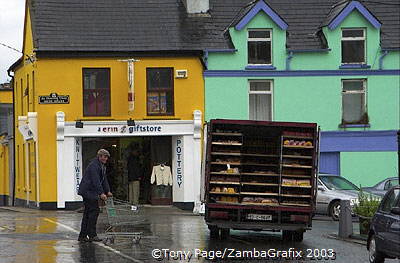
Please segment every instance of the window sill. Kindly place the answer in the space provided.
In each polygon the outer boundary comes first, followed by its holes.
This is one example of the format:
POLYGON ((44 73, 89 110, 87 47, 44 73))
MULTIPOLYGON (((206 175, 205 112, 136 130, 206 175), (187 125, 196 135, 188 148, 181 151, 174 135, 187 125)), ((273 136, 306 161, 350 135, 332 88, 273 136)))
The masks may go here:
POLYGON ((371 65, 363 64, 342 64, 340 67, 339 65, 339 69, 367 69, 371 68, 371 65))
POLYGON ((275 67, 271 65, 249 65, 244 68, 247 70, 276 70, 276 67, 275 67))
POLYGON ((369 124, 339 124, 339 128, 369 128, 372 126, 369 124))
POLYGON ((179 120, 181 119, 174 116, 159 115, 157 116, 148 116, 142 119, 145 120, 179 120))

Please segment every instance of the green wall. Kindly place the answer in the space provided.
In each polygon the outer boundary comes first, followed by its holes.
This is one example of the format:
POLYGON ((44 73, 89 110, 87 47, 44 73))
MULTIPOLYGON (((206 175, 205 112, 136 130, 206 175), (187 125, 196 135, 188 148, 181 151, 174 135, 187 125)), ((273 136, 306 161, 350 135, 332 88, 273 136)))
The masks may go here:
MULTIPOLYGON (((342 105, 341 96, 341 79, 347 79, 352 77, 291 77, 269 78, 214 77, 205 79, 206 92, 206 108, 205 119, 219 118, 248 119, 248 80, 255 79, 273 80, 273 121, 294 121, 317 122, 323 131, 339 130, 338 126, 341 122, 341 109, 342 105)), ((399 83, 399 77, 391 76, 366 76, 367 82, 367 110, 369 115, 371 127, 362 130, 391 130, 400 128, 400 109, 399 100, 400 96, 399 83)), ((354 128, 350 130, 361 130, 354 128)))
MULTIPOLYGON (((349 76, 271 77, 255 78, 245 77, 205 77, 206 88, 205 93, 205 119, 218 118, 248 119, 248 81, 254 79, 273 80, 273 121, 298 121, 317 122, 325 131, 340 130, 342 105, 341 90, 341 79, 367 79, 367 109, 371 127, 366 130, 390 130, 400 128, 400 87, 400 75, 390 75, 386 76, 349 76)), ((374 69, 379 69, 379 59, 382 54, 379 45, 380 30, 373 27, 356 9, 333 31, 324 26, 323 30, 328 41, 331 51, 314 53, 295 53, 290 63, 290 70, 338 70, 341 63, 341 27, 366 28, 367 42, 367 63, 374 69)), ((239 31, 231 27, 229 31, 237 52, 231 53, 210 53, 208 57, 208 70, 234 70, 243 71, 247 64, 247 35, 248 29, 261 28, 268 28, 273 30, 273 65, 279 70, 286 70, 286 59, 289 54, 286 51, 286 31, 282 30, 263 12, 259 12, 248 24, 245 28, 239 31)), ((395 51, 386 55, 383 60, 384 69, 400 69, 400 51, 395 51)), ((365 130, 364 128, 352 128, 349 130, 365 130)))
MULTIPOLYGON (((345 131, 339 126, 341 122, 342 106, 341 83, 342 79, 367 79, 367 108, 370 128, 345 128, 346 131, 365 131, 394 130, 400 128, 400 75, 394 75, 357 75, 323 76, 285 77, 224 77, 205 77, 205 119, 221 118, 238 119, 248 119, 248 104, 249 100, 248 85, 249 80, 258 79, 269 80, 273 81, 273 121, 282 121, 318 122, 322 131, 345 131)), ((332 30, 324 26, 323 31, 327 39, 330 51, 295 53, 290 61, 290 70, 320 70, 323 74, 325 70, 340 70, 341 62, 341 28, 366 28, 366 63, 371 66, 370 70, 379 70, 379 61, 384 53, 380 47, 380 30, 374 27, 355 9, 336 29, 332 30)), ((239 31, 231 27, 229 32, 237 52, 230 53, 209 53, 208 60, 208 70, 234 70, 238 73, 252 72, 244 69, 247 65, 247 35, 248 29, 261 28, 272 29, 273 35, 273 64, 277 71, 285 71, 287 58, 289 54, 286 49, 286 31, 281 30, 265 13, 260 12, 249 23, 246 27, 239 31)), ((358 185, 370 186, 385 178, 397 175, 397 152, 340 152, 341 174, 358 185)), ((400 51, 390 51, 383 59, 383 70, 400 70, 400 51)))
POLYGON ((398 175, 397 158, 397 152, 340 152, 340 165, 341 175, 348 179, 352 182, 358 186, 373 186, 378 182, 386 178, 398 175))

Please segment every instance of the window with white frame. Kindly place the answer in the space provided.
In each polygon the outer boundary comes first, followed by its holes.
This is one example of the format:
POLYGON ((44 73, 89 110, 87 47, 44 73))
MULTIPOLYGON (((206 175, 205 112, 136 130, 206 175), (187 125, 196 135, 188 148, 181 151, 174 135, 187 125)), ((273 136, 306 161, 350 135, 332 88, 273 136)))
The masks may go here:
POLYGON ((368 124, 368 117, 366 109, 366 79, 358 79, 356 80, 342 80, 342 124, 368 124))
POLYGON ((272 65, 272 31, 264 29, 263 30, 259 29, 253 29, 248 31, 248 64, 263 65, 272 65))
POLYGON ((357 29, 351 28, 353 29, 342 29, 341 49, 342 55, 342 64, 365 64, 366 62, 365 56, 366 48, 365 50, 366 42, 365 29, 357 29))
POLYGON ((272 81, 257 80, 249 81, 249 120, 255 120, 272 121, 272 81))

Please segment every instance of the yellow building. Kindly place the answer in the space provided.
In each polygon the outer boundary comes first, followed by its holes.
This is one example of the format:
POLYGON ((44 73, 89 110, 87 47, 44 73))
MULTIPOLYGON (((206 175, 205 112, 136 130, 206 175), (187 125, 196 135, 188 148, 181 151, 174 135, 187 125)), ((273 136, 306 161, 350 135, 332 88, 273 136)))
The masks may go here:
POLYGON ((8 205, 12 205, 12 201, 13 189, 13 175, 14 177, 13 168, 13 124, 13 109, 12 105, 13 101, 13 93, 8 83, 3 83, 5 84, 0 84, 0 206, 8 205))
MULTIPOLYGON (((106 148, 112 153, 108 168, 108 175, 112 190, 119 198, 127 198, 126 187, 127 183, 126 159, 133 146, 139 149, 142 167, 141 203, 173 204, 179 207, 191 209, 200 197, 201 143, 204 103, 204 91, 202 53, 199 49, 178 48, 188 44, 182 40, 171 42, 167 39, 162 39, 143 30, 135 32, 126 20, 120 18, 131 8, 131 16, 144 15, 132 7, 115 6, 110 0, 110 6, 98 5, 94 0, 90 6, 77 0, 75 6, 62 3, 55 5, 41 0, 32 2, 27 0, 22 58, 10 67, 9 71, 14 73, 13 83, 15 112, 15 201, 17 205, 35 206, 45 210, 58 208, 75 209, 82 200, 77 194, 77 187, 89 160, 94 157, 98 148, 106 148), (158 186, 150 182, 152 167, 161 164, 171 167, 173 182, 172 186, 158 186), (108 20, 104 23, 104 12, 108 13, 108 20)), ((150 30, 152 23, 146 23, 150 30)))

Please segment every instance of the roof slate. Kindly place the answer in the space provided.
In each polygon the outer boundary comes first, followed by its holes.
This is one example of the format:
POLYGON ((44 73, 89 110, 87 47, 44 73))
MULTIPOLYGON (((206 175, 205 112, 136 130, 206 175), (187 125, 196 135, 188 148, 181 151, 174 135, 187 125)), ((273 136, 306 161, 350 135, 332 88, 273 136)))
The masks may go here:
MULTIPOLYGON (((233 24, 249 11, 252 1, 248 0, 210 0, 210 7, 209 16, 187 16, 182 0, 148 0, 144 1, 126 0, 31 0, 31 10, 35 47, 39 51, 87 51, 106 52, 163 51, 195 51, 207 49, 229 49, 233 47, 229 37, 224 33, 228 26, 233 24)), ((321 26, 332 20, 344 8, 345 4, 336 5, 338 0, 264 0, 267 4, 281 16, 289 25, 288 32, 287 47, 292 50, 317 49, 325 48, 321 40, 316 34, 321 26)), ((400 5, 398 0, 363 0, 362 2, 382 23, 382 34, 381 44, 383 48, 400 48, 400 5)))

